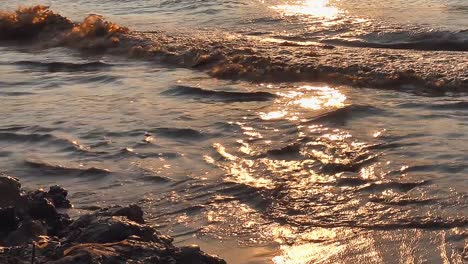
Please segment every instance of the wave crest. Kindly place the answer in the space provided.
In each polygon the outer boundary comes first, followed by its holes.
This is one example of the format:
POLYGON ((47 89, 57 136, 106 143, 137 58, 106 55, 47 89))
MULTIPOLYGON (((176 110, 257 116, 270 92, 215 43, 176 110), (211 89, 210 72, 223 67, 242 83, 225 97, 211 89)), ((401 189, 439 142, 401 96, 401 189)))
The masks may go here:
POLYGON ((325 46, 321 44, 301 45, 280 45, 257 38, 240 35, 201 32, 191 35, 180 35, 161 32, 136 32, 107 21, 99 15, 90 15, 81 23, 74 23, 66 18, 54 13, 44 6, 17 9, 15 13, 0 13, 0 40, 30 40, 42 47, 55 47, 60 46, 84 50, 136 57, 141 59, 204 71, 213 77, 227 79, 239 79, 258 82, 295 82, 308 81, 362 87, 393 89, 406 89, 434 94, 442 94, 448 91, 461 92, 468 92, 468 77, 466 70, 468 59, 463 52, 442 52, 373 48, 359 48, 336 46, 325 46))
POLYGON ((53 12, 46 6, 38 5, 31 7, 22 7, 13 12, 4 12, 0 13, 0 40, 19 41, 38 39, 39 43, 48 46, 68 46, 80 48, 103 48, 113 46, 119 42, 118 34, 129 32, 128 29, 107 21, 101 16, 93 14, 86 17, 82 23, 74 23, 67 18, 53 12))

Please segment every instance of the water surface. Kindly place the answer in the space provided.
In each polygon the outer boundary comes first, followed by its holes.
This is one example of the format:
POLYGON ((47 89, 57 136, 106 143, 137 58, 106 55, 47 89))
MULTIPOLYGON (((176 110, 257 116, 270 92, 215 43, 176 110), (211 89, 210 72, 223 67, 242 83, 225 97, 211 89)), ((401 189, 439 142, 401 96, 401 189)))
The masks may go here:
POLYGON ((230 263, 463 263, 466 258, 466 228, 468 224, 467 187, 468 98, 464 92, 468 81, 467 28, 467 4, 463 1, 351 1, 89 1, 12 1, 0 4, 1 9, 12 11, 19 4, 48 4, 54 11, 79 22, 90 13, 97 13, 153 41, 150 46, 163 46, 173 54, 170 61, 153 57, 131 57, 121 54, 45 45, 47 40, 39 43, 2 43, 0 50, 0 92, 2 123, 0 127, 0 171, 20 178, 27 188, 61 184, 70 191, 76 214, 91 207, 135 203, 145 208, 149 222, 162 231, 173 235, 179 244, 199 243, 205 251, 218 254, 230 263), (223 62, 257 63, 259 68, 280 67, 270 79, 248 68, 222 75, 187 63, 187 50, 223 54, 223 62), (391 75, 401 68, 413 69, 420 83, 408 78, 390 83, 391 75), (317 71, 335 75, 313 78, 305 71, 297 73, 285 68, 304 69, 317 57, 317 71), (348 75, 367 76, 362 82, 336 81, 343 71, 348 75), (318 55, 303 56, 318 46, 318 55), (441 78, 448 82, 435 85, 441 78), (211 49, 204 50, 205 41, 211 49))

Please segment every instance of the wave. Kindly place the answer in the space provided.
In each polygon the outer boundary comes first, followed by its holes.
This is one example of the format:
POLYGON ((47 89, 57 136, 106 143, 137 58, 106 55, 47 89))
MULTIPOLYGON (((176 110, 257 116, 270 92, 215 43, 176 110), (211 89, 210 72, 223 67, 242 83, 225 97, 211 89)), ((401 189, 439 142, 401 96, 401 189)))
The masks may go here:
POLYGON ((58 137, 52 134, 48 133, 43 134, 41 133, 31 133, 27 134, 21 133, 14 133, 10 131, 19 131, 17 130, 29 129, 37 131, 48 131, 52 129, 36 126, 34 127, 25 127, 11 128, 8 130, 0 130, 0 141, 6 141, 10 143, 13 142, 21 144, 27 143, 28 144, 53 145, 61 148, 61 151, 73 152, 76 153, 95 156, 101 154, 106 154, 106 152, 98 152, 92 151, 90 147, 80 144, 77 140, 73 140, 65 138, 58 137))
POLYGON ((45 69, 50 72, 66 72, 89 71, 102 71, 102 70, 113 66, 113 65, 98 61, 94 62, 81 63, 59 62, 48 62, 26 61, 19 61, 12 64, 23 66, 45 69))
POLYGON ((411 182, 407 182, 387 181, 378 181, 380 182, 375 182, 361 188, 363 189, 360 190, 370 191, 374 192, 377 191, 381 191, 391 189, 397 190, 403 192, 407 192, 417 187, 429 184, 430 183, 429 181, 411 182))
POLYGON ((427 205, 437 203, 437 199, 426 198, 428 199, 420 198, 398 197, 389 199, 388 198, 380 197, 372 197, 370 200, 371 202, 378 203, 395 206, 400 206, 421 205, 427 205))
POLYGON ((47 174, 52 175, 70 175, 68 174, 81 176, 92 175, 107 175, 111 173, 109 170, 101 168, 93 167, 84 168, 80 167, 68 167, 60 165, 51 164, 46 162, 35 160, 25 160, 24 162, 27 166, 35 169, 47 174))
POLYGON ((0 151, 0 157, 7 157, 13 154, 13 152, 7 151, 0 151))
POLYGON ((401 32, 375 33, 362 36, 361 39, 350 39, 352 40, 341 38, 323 40, 324 43, 335 45, 340 45, 352 47, 379 48, 392 49, 405 49, 429 51, 468 51, 468 31, 458 31, 454 32, 450 31, 435 31, 419 32, 403 31, 401 32))
MULTIPOLYGON (((0 14, 0 40, 17 41, 24 43, 32 43, 39 48, 66 47, 94 53, 106 53, 133 57, 181 67, 185 67, 204 71, 213 77, 227 79, 239 79, 257 82, 271 82, 310 81, 362 87, 394 89, 416 89, 438 94, 448 91, 459 92, 468 90, 468 77, 466 73, 468 57, 455 52, 440 53, 394 49, 383 47, 365 49, 336 46, 331 50, 328 46, 318 45, 302 46, 280 45, 242 35, 224 34, 213 32, 201 32, 191 35, 179 35, 175 33, 157 32, 136 32, 107 21, 102 16, 90 15, 80 23, 75 23, 43 6, 35 6, 27 8, 21 8, 14 12, 0 14)), ((228 95, 210 94, 218 99, 228 95)), ((250 96, 238 95, 241 100, 250 96)), ((260 95, 260 101, 266 95, 260 95)))
POLYGON ((36 93, 28 92, 1 92, 0 90, 0 96, 7 96, 11 97, 22 96, 33 95, 36 93))
POLYGON ((180 157, 180 153, 170 152, 143 152, 137 151, 131 148, 123 148, 114 153, 106 154, 108 155, 103 156, 103 158, 108 159, 116 159, 123 158, 131 156, 137 157, 141 159, 154 158, 174 159, 180 157))
POLYGON ((272 149, 267 151, 266 153, 267 155, 276 156, 280 156, 280 157, 284 156, 288 156, 292 155, 293 156, 298 155, 301 149, 301 145, 297 143, 295 143, 276 149, 272 149))
POLYGON ((347 105, 347 106, 325 113, 319 116, 305 122, 306 124, 313 123, 325 123, 339 125, 344 125, 348 121, 352 119, 359 118, 363 116, 368 116, 378 114, 383 114, 384 110, 372 106, 366 105, 347 105))
POLYGON ((454 103, 435 104, 428 105, 425 107, 436 110, 468 110, 468 102, 456 102, 454 103))
POLYGON ((36 133, 30 134, 22 134, 7 132, 0 132, 0 141, 19 142, 39 142, 50 141, 55 139, 52 135, 48 134, 40 134, 36 133))
POLYGON ((75 47, 83 49, 92 49, 107 48, 116 44, 120 40, 112 37, 118 33, 126 33, 128 29, 106 21, 100 15, 90 15, 81 23, 74 23, 67 18, 53 12, 45 6, 39 5, 30 7, 22 7, 14 12, 4 12, 0 13, 0 40, 15 41, 31 41, 29 40, 41 41, 47 46, 66 46, 75 47))
POLYGON ((209 90, 201 88, 188 86, 175 86, 161 93, 164 95, 179 96, 193 97, 203 99, 214 99, 222 101, 233 102, 243 102, 264 101, 268 101, 273 99, 277 97, 276 95, 271 93, 265 92, 245 92, 223 91, 209 90))
POLYGON ((201 139, 205 137, 207 135, 202 132, 194 129, 186 128, 157 128, 155 131, 158 135, 168 137, 175 138, 196 139, 201 139))

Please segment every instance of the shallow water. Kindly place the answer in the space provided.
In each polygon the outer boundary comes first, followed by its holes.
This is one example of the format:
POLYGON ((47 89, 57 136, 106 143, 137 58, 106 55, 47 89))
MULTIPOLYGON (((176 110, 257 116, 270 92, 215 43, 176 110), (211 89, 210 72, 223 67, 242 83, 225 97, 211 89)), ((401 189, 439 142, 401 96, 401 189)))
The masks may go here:
MULTIPOLYGON (((79 22, 89 13, 98 13, 137 32, 127 38, 138 43, 142 36, 170 60, 149 56, 136 58, 113 52, 83 50, 71 45, 50 45, 46 38, 31 44, 4 42, 0 48, 0 90, 2 122, 0 126, 0 167, 3 172, 20 178, 27 188, 59 184, 70 190, 76 214, 91 207, 113 204, 137 203, 145 208, 148 220, 162 231, 173 235, 179 244, 199 243, 205 251, 218 254, 230 263, 416 263, 463 263, 466 253, 468 214, 467 201, 468 143, 468 98, 465 94, 468 74, 466 3, 462 1, 415 1, 410 4, 400 1, 387 1, 378 5, 367 1, 160 1, 27 1, 20 4, 47 3, 55 11, 79 22), (320 72, 344 73, 366 76, 370 80, 361 84, 293 72, 286 67, 303 69, 313 57, 303 57, 314 45, 337 45, 334 49, 318 48, 320 72), (232 62, 239 53, 246 54, 239 63, 244 66, 271 55, 284 64, 262 60, 259 67, 284 67, 271 73, 272 77, 248 74, 249 67, 233 74, 218 74, 213 70, 232 62), (224 58, 212 68, 200 68, 187 62, 187 50, 195 50, 198 54, 221 52, 224 58), (425 84, 408 79, 383 87, 372 86, 388 79, 398 68, 407 68, 415 71, 425 84), (435 87, 427 85, 444 78, 451 82, 435 87), (204 41, 212 47, 204 52, 204 41), (372 69, 362 74, 364 67, 372 69)), ((19 2, 0 3, 2 9, 13 10, 19 2)))

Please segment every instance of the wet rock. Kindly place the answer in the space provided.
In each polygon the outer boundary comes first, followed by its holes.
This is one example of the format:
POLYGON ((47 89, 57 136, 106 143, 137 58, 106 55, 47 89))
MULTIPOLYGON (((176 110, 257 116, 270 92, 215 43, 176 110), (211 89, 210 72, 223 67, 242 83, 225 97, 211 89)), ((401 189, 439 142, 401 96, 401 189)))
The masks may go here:
POLYGON ((108 208, 103 209, 98 212, 100 214, 108 216, 124 216, 130 220, 143 224, 144 223, 143 212, 141 208, 138 206, 133 204, 126 207, 116 206, 108 208))
POLYGON ((11 177, 5 176, 1 176, 0 174, 0 208, 2 208, 16 205, 21 198, 21 191, 20 189, 21 185, 17 179, 11 177))
POLYGON ((19 246, 29 244, 33 241, 38 240, 40 236, 44 236, 47 235, 47 229, 41 221, 35 220, 26 220, 20 224, 19 228, 10 233, 4 240, 4 245, 9 246, 19 246))
POLYGON ((65 230, 65 228, 72 222, 67 215, 58 213, 58 212, 54 204, 49 197, 47 193, 39 190, 28 194, 27 205, 27 211, 28 215, 25 217, 30 217, 34 219, 40 220, 45 222, 48 230, 48 235, 58 235, 65 230))
POLYGON ((113 216, 109 217, 101 216, 94 214, 86 215, 81 217, 72 223, 69 228, 70 233, 67 237, 67 240, 80 243, 110 243, 124 240, 131 236, 136 236, 145 241, 152 241, 157 240, 157 236, 154 235, 155 230, 147 226, 142 225, 132 221, 124 217, 113 216))
POLYGON ((140 263, 209 264, 221 264, 226 262, 216 257, 204 253, 198 246, 193 246, 178 248, 173 246, 171 237, 163 235, 154 229, 146 225, 130 220, 135 216, 129 212, 142 214, 141 210, 137 205, 132 205, 127 207, 114 207, 94 212, 94 213, 82 216, 73 222, 69 227, 69 233, 63 241, 65 247, 63 250, 63 257, 53 263, 57 264, 66 263, 140 263), (111 214, 128 214, 128 216, 116 216, 111 214))
POLYGON ((199 246, 195 245, 191 245, 191 246, 180 247, 177 251, 176 253, 176 257, 177 263, 183 263, 200 264, 211 263, 209 264, 223 263, 224 261, 216 257, 210 256, 205 253, 201 250, 199 246))
POLYGON ((66 208, 64 209, 72 208, 71 202, 67 199, 68 191, 61 187, 57 185, 53 186, 51 186, 48 192, 48 194, 53 203, 56 208, 66 208))
POLYGON ((28 202, 28 212, 31 217, 35 219, 47 220, 50 219, 54 218, 58 213, 55 207, 51 201, 45 198, 41 197, 40 192, 39 190, 39 194, 34 193, 29 197, 28 202))
POLYGON ((47 263, 62 264, 66 263, 85 264, 102 263, 117 264, 121 263, 202 264, 221 264, 226 262, 221 259, 204 253, 198 246, 176 247, 172 244, 173 238, 161 234, 153 228, 144 224, 143 211, 137 204, 124 207, 118 206, 103 209, 84 215, 73 221, 65 214, 58 213, 56 208, 71 208, 71 203, 66 199, 68 192, 59 186, 52 186, 48 192, 40 190, 25 194, 21 192, 19 182, 13 178, 0 176, 0 188, 9 191, 7 197, 11 197, 8 207, 0 208, 0 245, 6 247, 0 247, 0 263, 31 263, 32 249, 32 243, 36 244, 34 263, 47 263))
POLYGON ((16 213, 15 208, 15 207, 10 206, 12 207, 0 208, 0 234, 7 234, 16 229, 19 225, 19 219, 16 213))

